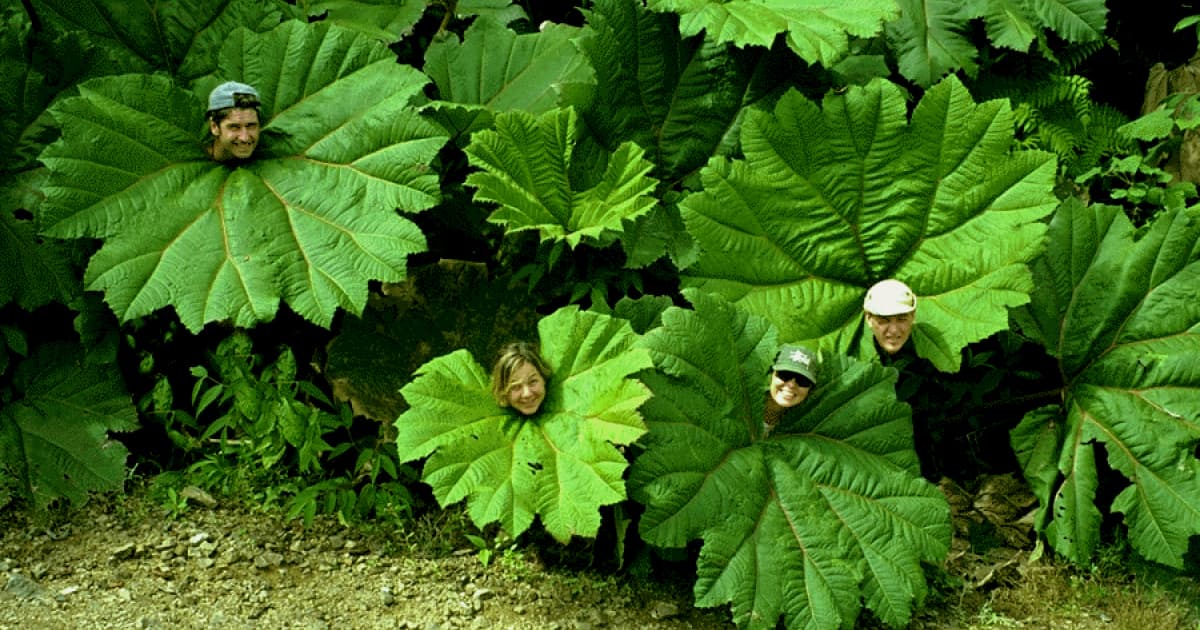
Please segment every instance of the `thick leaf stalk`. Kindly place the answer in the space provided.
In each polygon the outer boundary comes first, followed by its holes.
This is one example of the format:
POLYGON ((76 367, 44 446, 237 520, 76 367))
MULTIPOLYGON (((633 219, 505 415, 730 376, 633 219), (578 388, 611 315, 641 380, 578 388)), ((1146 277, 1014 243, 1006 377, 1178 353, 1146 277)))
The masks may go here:
POLYGON ((1062 405, 1029 413, 1011 436, 1029 482, 1041 502, 1037 525, 1053 548, 1077 563, 1088 563, 1099 543, 1102 513, 1096 497, 1101 486, 1116 494, 1111 509, 1124 515, 1131 544, 1146 558, 1180 568, 1191 537, 1200 534, 1200 463, 1195 454, 1200 437, 1200 370, 1193 359, 1200 350, 1200 307, 1195 298, 1195 287, 1200 285, 1200 217, 1194 209, 1164 212, 1139 235, 1119 208, 1103 206, 1086 207, 1074 200, 1064 204, 1051 223, 1047 251, 1033 266, 1037 287, 1025 318, 1030 332, 1041 339, 1058 363, 1065 385, 1062 405), (1096 458, 1103 456, 1114 473, 1101 474, 1096 458))
POLYGON ((51 111, 62 127, 62 138, 43 152, 41 159, 51 171, 43 220, 49 234, 61 238, 101 238, 105 244, 91 259, 85 278, 88 288, 100 291, 121 320, 131 320, 170 305, 189 329, 198 331, 207 321, 229 320, 241 327, 272 319, 282 299, 309 321, 328 327, 339 307, 360 314, 371 280, 396 281, 405 278, 407 255, 425 250, 425 239, 416 226, 395 212, 427 209, 438 200, 437 178, 428 165, 447 138, 434 126, 421 120, 412 104, 426 81, 418 71, 398 64, 383 45, 335 26, 290 22, 262 35, 240 29, 224 43, 216 74, 196 82, 200 94, 230 76, 259 87, 264 125, 255 159, 239 166, 214 163, 202 151, 204 103, 162 76, 129 75, 100 78, 80 85, 80 96, 57 103, 51 111))
POLYGON ((885 80, 826 97, 821 108, 793 91, 781 99, 773 112, 751 112, 741 130, 745 159, 711 161, 702 173, 703 189, 679 203, 686 225, 701 247, 700 260, 685 271, 684 283, 720 294, 778 326, 781 338, 863 357, 875 356, 872 338, 865 327, 862 305, 867 288, 879 280, 898 277, 919 295, 913 339, 918 353, 943 371, 958 371, 963 347, 1008 327, 1008 308, 1025 304, 1033 286, 1027 263, 1039 253, 1045 229, 1042 219, 1054 210, 1054 158, 1047 153, 1013 150, 1013 122, 1007 102, 974 103, 960 82, 951 78, 928 91, 907 121, 904 91, 885 80))
POLYGON ((938 562, 948 552, 951 534, 948 506, 942 494, 920 476, 912 439, 911 410, 894 398, 895 370, 837 355, 823 359, 810 397, 786 414, 767 438, 763 429, 767 380, 778 337, 772 325, 717 297, 689 289, 694 311, 672 307, 662 314, 662 327, 649 331, 641 343, 653 354, 656 370, 642 376, 654 396, 643 408, 650 430, 630 474, 631 496, 647 506, 639 530, 646 542, 663 547, 683 547, 691 540, 703 540, 695 589, 696 603, 704 607, 730 603, 738 627, 775 628, 781 615, 788 627, 851 628, 863 603, 890 625, 904 626, 927 591, 921 562, 938 562))
POLYGON ((500 408, 492 396, 488 372, 463 349, 427 362, 401 391, 411 408, 397 419, 398 458, 405 462, 428 456, 423 475, 442 507, 466 499, 471 518, 479 528, 496 521, 514 537, 527 530, 537 515, 548 533, 564 543, 574 536, 595 537, 600 525, 599 508, 626 499, 624 473, 628 465, 620 446, 630 445, 646 432, 638 407, 649 397, 648 390, 631 376, 651 366, 648 352, 634 346, 637 337, 624 321, 568 306, 543 319, 538 326, 542 354, 552 372, 540 410, 526 417, 511 408, 500 408))

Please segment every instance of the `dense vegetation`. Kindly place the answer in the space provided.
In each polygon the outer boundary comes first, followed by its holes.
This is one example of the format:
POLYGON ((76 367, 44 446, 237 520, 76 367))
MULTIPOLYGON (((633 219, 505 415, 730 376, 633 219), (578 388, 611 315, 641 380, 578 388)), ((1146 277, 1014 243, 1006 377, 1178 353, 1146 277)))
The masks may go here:
POLYGON ((739 627, 851 627, 864 608, 887 625, 904 626, 928 590, 923 566, 944 559, 950 543, 949 505, 929 480, 1020 470, 1038 499, 1038 540, 1081 565, 1117 530, 1147 559, 1182 569, 1200 533, 1200 366, 1200 217, 1191 165, 1197 94, 1181 67, 1197 50, 1196 21, 1183 6, 1149 11, 1092 0, 913 2, 906 0, 606 0, 554 3, 460 0, 349 1, 171 0, 155 3, 6 0, 2 6, 0 211, 0 470, 0 508, 82 502, 90 492, 119 490, 131 470, 161 472, 169 509, 185 509, 183 486, 250 495, 299 519, 325 513, 401 527, 417 513, 465 500, 485 552, 498 527, 516 537, 537 526, 560 542, 600 537, 621 565, 628 547, 695 550, 697 605, 729 605, 739 627), (264 138, 253 161, 232 167, 205 157, 204 100, 212 87, 231 78, 259 87, 264 138), (504 341, 538 339, 553 370, 544 413, 525 421, 493 404, 486 365, 504 341), (905 280, 920 296, 913 355, 881 366, 860 312, 866 287, 889 276, 905 280), (781 341, 820 348, 823 366, 811 399, 768 437, 761 430, 763 377, 781 341))

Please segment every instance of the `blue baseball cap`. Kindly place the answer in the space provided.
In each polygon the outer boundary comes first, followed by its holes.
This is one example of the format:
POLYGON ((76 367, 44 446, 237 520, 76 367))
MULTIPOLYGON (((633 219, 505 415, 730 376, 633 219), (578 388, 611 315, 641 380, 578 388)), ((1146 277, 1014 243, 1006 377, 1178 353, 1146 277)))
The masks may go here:
POLYGON ((250 85, 238 82, 230 81, 219 85, 210 92, 208 103, 208 111, 212 111, 226 108, 235 107, 236 103, 235 95, 240 95, 252 97, 256 104, 259 100, 259 95, 256 89, 250 85))

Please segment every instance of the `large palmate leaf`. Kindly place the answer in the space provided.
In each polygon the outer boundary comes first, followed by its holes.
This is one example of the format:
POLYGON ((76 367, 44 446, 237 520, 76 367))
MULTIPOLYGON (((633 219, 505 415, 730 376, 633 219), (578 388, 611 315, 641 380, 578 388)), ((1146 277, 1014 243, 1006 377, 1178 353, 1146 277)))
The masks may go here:
POLYGON ((776 332, 770 324, 717 297, 687 289, 694 311, 671 307, 662 316, 663 326, 647 333, 641 344, 651 351, 657 371, 640 376, 654 395, 642 408, 650 431, 641 442, 646 448, 631 467, 630 495, 647 506, 639 525, 642 537, 654 546, 683 547, 691 540, 702 539, 695 595, 698 606, 730 604, 739 627, 775 628, 781 614, 792 628, 851 628, 863 602, 886 623, 902 627, 927 590, 920 562, 937 562, 948 552, 951 534, 949 508, 941 492, 921 478, 912 440, 911 410, 894 398, 895 370, 841 356, 826 357, 818 370, 817 385, 801 405, 788 411, 767 438, 763 431, 767 378, 776 345, 776 332))
POLYGON ((600 0, 587 15, 589 36, 580 42, 596 70, 597 87, 591 104, 580 113, 603 146, 614 147, 629 139, 646 149, 660 179, 676 181, 702 167, 709 157, 728 150, 730 130, 738 127, 742 110, 776 93, 797 73, 785 63, 791 53, 777 54, 760 48, 738 49, 704 38, 681 39, 674 17, 651 12, 634 3, 617 0, 600 0))
POLYGON ((647 351, 632 347, 637 337, 623 320, 567 306, 542 320, 538 326, 542 354, 552 372, 542 408, 529 418, 507 408, 498 407, 491 395, 488 373, 464 349, 435 359, 419 369, 417 378, 401 390, 411 408, 397 419, 398 456, 405 461, 428 456, 423 476, 442 506, 467 498, 470 516, 478 527, 497 521, 512 535, 520 535, 539 515, 547 532, 563 543, 575 535, 595 537, 600 523, 599 507, 623 500, 626 496, 623 474, 628 464, 617 446, 631 444, 646 431, 638 408, 648 397, 645 387, 629 376, 652 365, 647 351))
POLYGON ((67 304, 79 291, 78 277, 69 264, 70 259, 66 247, 54 242, 42 242, 37 238, 31 220, 16 220, 11 208, 29 208, 34 206, 27 199, 23 201, 19 193, 22 187, 33 188, 45 173, 37 169, 20 178, 3 176, 0 181, 13 183, 10 187, 0 186, 0 265, 5 271, 0 277, 0 307, 14 301, 22 309, 30 311, 54 301, 67 304))
POLYGON ((649 0, 648 5, 652 10, 674 12, 680 14, 680 30, 687 36, 705 31, 708 37, 720 43, 732 43, 739 47, 750 45, 770 47, 777 34, 784 33, 789 47, 804 60, 814 64, 819 63, 827 67, 847 52, 849 36, 864 38, 872 37, 880 32, 883 22, 897 16, 896 0, 857 0, 851 3, 840 0, 649 0))
POLYGON ((778 325, 782 339, 874 356, 873 341, 863 328, 862 301, 868 286, 890 276, 907 282, 920 297, 913 339, 918 353, 945 371, 957 371, 962 347, 1008 327, 1008 308, 1026 303, 1032 284, 1026 262, 1038 253, 1045 227, 1039 220, 1053 210, 1054 160, 1046 153, 1012 150, 1013 123, 1007 102, 974 103, 961 83, 951 78, 927 92, 907 123, 904 91, 882 79, 825 99, 823 109, 793 92, 782 99, 772 113, 750 112, 741 134, 745 160, 712 160, 702 174, 704 190, 681 201, 683 217, 702 250, 700 260, 685 272, 684 283, 721 294, 778 325))
POLYGON ((596 146, 580 125, 574 109, 550 110, 539 117, 525 112, 515 111, 496 115, 495 129, 476 132, 466 150, 471 164, 484 170, 468 175, 466 183, 477 188, 474 199, 500 204, 487 220, 504 226, 508 232, 539 230, 542 240, 565 240, 572 248, 584 241, 604 247, 622 234, 625 222, 647 213, 657 201, 651 196, 657 181, 648 174, 653 165, 644 158, 644 151, 632 142, 626 142, 610 153, 596 146))
POLYGON ((1103 0, 942 0, 898 0, 901 10, 901 16, 886 26, 886 34, 890 45, 897 55, 901 74, 921 86, 930 86, 947 74, 963 68, 972 77, 977 69, 978 46, 969 37, 974 19, 983 18, 991 45, 1027 52, 1033 41, 1041 36, 1042 30, 1048 28, 1067 41, 1075 43, 1097 41, 1103 37, 1107 10, 1103 0))
POLYGON ((109 436, 110 432, 134 430, 137 426, 136 413, 118 372, 109 365, 84 364, 79 346, 63 346, 45 346, 18 367, 15 381, 18 399, 0 408, 0 469, 9 469, 36 506, 43 507, 52 500, 65 497, 73 503, 82 502, 91 491, 120 489, 124 480, 127 449, 109 436))
MULTIPOLYGON (((422 233, 394 210, 420 211, 436 202, 439 184, 427 165, 447 139, 409 105, 427 80, 412 68, 400 65, 382 44, 334 25, 289 22, 262 36, 243 30, 227 41, 219 59, 219 72, 258 86, 265 123, 256 159, 236 167, 213 162, 205 156, 199 141, 204 104, 161 76, 130 75, 97 79, 80 86, 81 96, 58 103, 53 109, 64 136, 40 157, 51 171, 43 222, 54 237, 104 237, 104 247, 91 259, 85 280, 90 289, 104 291, 109 305, 125 321, 171 305, 192 331, 211 321, 229 319, 241 327, 273 318, 281 298, 308 320, 327 327, 338 307, 361 313, 370 280, 402 280, 408 254, 425 249, 422 233)), ((219 79, 201 80, 202 94, 219 79)))
POLYGON ((193 79, 214 70, 214 52, 220 49, 221 42, 241 27, 263 32, 277 26, 283 18, 295 16, 295 8, 278 0, 140 0, 118 3, 89 0, 29 0, 39 19, 61 31, 82 31, 107 53, 124 64, 127 72, 143 72, 164 70, 185 79, 193 79))
POLYGON ((494 18, 481 16, 469 27, 460 43, 455 37, 448 37, 430 46, 426 52, 424 70, 438 88, 438 99, 429 106, 438 112, 442 124, 463 134, 490 126, 490 113, 521 110, 537 114, 585 100, 593 79, 591 67, 575 43, 580 29, 566 25, 550 24, 538 32, 519 35, 494 18))
POLYGON ((406 35, 410 34, 413 27, 421 18, 428 4, 427 0, 301 0, 300 4, 309 16, 320 17, 350 29, 355 30, 387 43, 392 43, 400 40, 406 35))
POLYGON ((1113 481, 1099 477, 1095 457, 1107 455, 1107 464, 1128 482, 1112 502, 1112 510, 1123 513, 1133 547, 1149 559, 1180 568, 1191 537, 1200 534, 1200 463, 1195 454, 1200 439, 1200 367, 1194 359, 1200 351, 1200 303, 1196 299, 1196 287, 1200 286, 1200 217, 1195 210, 1164 212, 1140 236, 1118 207, 1086 207, 1075 200, 1064 204, 1051 223, 1046 253, 1033 266, 1037 288, 1028 309, 1027 330, 1040 338, 1057 360, 1066 385, 1062 405, 1029 413, 1012 436, 1029 482, 1041 501, 1038 526, 1055 549, 1078 563, 1088 562, 1098 543, 1101 521, 1097 487, 1113 481))

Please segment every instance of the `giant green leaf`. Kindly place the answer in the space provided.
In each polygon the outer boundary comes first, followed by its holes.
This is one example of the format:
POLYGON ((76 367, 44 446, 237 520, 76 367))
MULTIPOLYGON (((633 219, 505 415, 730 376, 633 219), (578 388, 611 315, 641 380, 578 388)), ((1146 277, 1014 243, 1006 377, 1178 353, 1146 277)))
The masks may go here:
POLYGON ((401 390, 411 407, 396 421, 398 454, 403 461, 429 456, 422 475, 443 507, 467 498, 469 514, 478 527, 497 521, 514 537, 528 529, 537 515, 548 533, 564 543, 575 535, 595 537, 600 523, 599 507, 623 500, 626 496, 623 474, 628 464, 619 446, 631 444, 646 431, 638 408, 648 397, 645 387, 629 376, 651 366, 648 352, 633 347, 637 337, 625 321, 568 306, 543 319, 538 326, 542 354, 552 372, 541 409, 529 418, 497 404, 491 395, 488 372, 463 349, 438 358, 419 369, 417 378, 401 390))
POLYGON ((148 71, 164 70, 185 79, 192 79, 212 71, 214 57, 223 40, 240 28, 262 31, 271 29, 296 12, 287 3, 276 0, 140 0, 116 3, 97 0, 29 0, 41 21, 61 31, 82 31, 114 58, 126 64, 126 71, 148 71))
POLYGON ((884 29, 890 45, 897 55, 901 74, 921 86, 933 85, 945 75, 960 69, 973 76, 977 68, 978 44, 970 39, 973 19, 984 19, 987 36, 993 46, 1027 52, 1034 40, 1040 37, 1042 29, 1048 28, 1067 41, 1076 43, 1098 41, 1103 38, 1107 11, 1103 0, 920 0, 899 0, 901 15, 884 29))
POLYGON ((410 33, 415 25, 422 17, 428 4, 427 0, 301 0, 300 4, 309 16, 320 17, 349 29, 355 30, 387 43, 397 42, 410 33))
POLYGON ((780 100, 773 113, 751 112, 742 130, 743 160, 712 160, 702 173, 703 189, 681 201, 682 216, 703 250, 699 261, 685 272, 684 283, 722 294, 753 313, 769 318, 780 330, 780 338, 873 357, 871 335, 863 330, 862 301, 868 286, 889 276, 907 282, 919 297, 913 341, 919 354, 944 371, 957 371, 962 347, 1008 327, 1008 308, 1026 303, 1032 283, 1026 263, 1038 253, 1045 227, 1039 220, 1054 210, 1054 160, 1046 153, 1013 150, 1013 122, 1007 102, 974 103, 961 83, 951 78, 927 92, 907 122, 905 96, 899 87, 881 80, 824 98, 823 109, 793 92, 780 100))
POLYGON ((1026 475, 1041 501, 1038 526, 1053 547, 1076 562, 1087 563, 1098 545, 1102 513, 1097 494, 1102 483, 1109 497, 1120 489, 1110 507, 1124 516, 1131 544, 1146 558, 1180 568, 1191 537, 1200 534, 1200 463, 1195 454, 1200 438, 1200 368, 1194 359, 1200 351, 1200 307, 1195 290, 1200 284, 1200 215, 1194 210, 1165 212, 1139 234, 1119 208, 1103 206, 1085 207, 1076 200, 1063 204, 1051 223, 1046 251, 1033 266, 1036 284, 1028 310, 1028 329, 1045 343, 1066 383, 1061 406, 1030 413, 1012 436, 1026 475), (1107 456, 1107 465, 1125 477, 1116 487, 1098 473, 1096 456, 1107 456))
POLYGON ((851 3, 840 0, 650 0, 647 4, 651 10, 678 13, 680 17, 680 32, 690 36, 705 31, 709 38, 721 43, 732 43, 740 47, 751 45, 770 47, 777 34, 784 33, 789 47, 805 61, 828 67, 846 53, 850 36, 864 38, 873 37, 880 32, 883 22, 897 15, 896 0, 857 0, 851 3))
POLYGON ((44 170, 28 171, 20 176, 0 176, 0 265, 5 271, 0 277, 0 306, 13 302, 23 309, 31 311, 53 301, 67 303, 80 292, 77 275, 71 268, 67 248, 57 243, 36 238, 32 219, 22 221, 15 218, 13 210, 18 208, 28 211, 35 207, 36 201, 30 192, 44 180, 44 170))
POLYGON ((438 99, 430 107, 437 111, 444 126, 465 133, 491 125, 489 113, 521 110, 537 114, 584 99, 593 80, 591 68, 575 42, 580 29, 566 25, 548 24, 538 32, 519 35, 494 18, 481 16, 468 28, 461 42, 450 36, 431 45, 426 51, 424 70, 438 88, 438 99))
POLYGON ((84 364, 79 346, 54 345, 42 348, 18 366, 15 378, 16 400, 0 408, 0 468, 12 470, 26 493, 39 508, 58 498, 67 498, 73 503, 82 502, 90 491, 120 489, 124 481, 127 449, 109 436, 110 432, 130 431, 137 427, 135 410, 118 372, 109 365, 84 364))
POLYGON ((940 492, 921 477, 912 439, 911 410, 894 398, 895 370, 841 356, 826 357, 818 369, 817 385, 801 405, 788 411, 767 438, 763 430, 767 380, 778 334, 768 322, 714 296, 687 289, 695 310, 672 307, 662 315, 663 326, 647 333, 641 344, 650 350, 657 370, 640 376, 654 395, 642 408, 650 431, 641 442, 645 448, 630 470, 630 496, 647 506, 639 525, 643 539, 659 547, 684 547, 690 540, 703 539, 694 591, 698 606, 730 604, 738 627, 775 628, 781 614, 790 628, 851 628, 863 603, 891 626, 903 626, 927 591, 921 563, 940 561, 948 551, 951 533, 948 505, 940 492))
POLYGON ((887 40, 896 52, 900 73, 920 86, 931 86, 947 74, 961 68, 969 75, 974 75, 977 68, 977 47, 967 39, 968 25, 963 3, 959 0, 898 0, 901 10, 901 16, 886 26, 887 40))
POLYGON ((647 213, 657 201, 651 196, 657 181, 648 174, 653 165, 644 157, 644 151, 632 142, 623 143, 611 153, 599 148, 582 127, 573 108, 551 110, 538 117, 520 110, 496 115, 495 129, 476 132, 466 150, 471 164, 483 169, 468 176, 465 183, 477 188, 474 199, 500 204, 488 220, 504 226, 508 232, 538 230, 543 240, 565 240, 572 248, 585 241, 602 246, 608 245, 623 232, 624 222, 647 213))
MULTIPOLYGON (((40 158, 51 170, 43 223, 54 237, 102 237, 106 243, 90 262, 85 280, 90 289, 104 291, 111 308, 125 321, 172 305, 187 328, 198 330, 207 322, 228 319, 242 327, 273 318, 281 298, 308 320, 327 327, 339 307, 361 313, 370 280, 396 281, 405 277, 406 255, 425 249, 423 234, 394 210, 420 211, 438 199, 437 177, 427 166, 446 139, 410 106, 426 81, 417 70, 398 64, 384 45, 336 26, 289 22, 261 36, 242 29, 224 44, 217 71, 259 87, 265 124, 256 159, 237 167, 213 162, 206 157, 200 142, 205 104, 162 76, 130 75, 97 79, 80 85, 81 96, 60 102, 52 110, 64 133, 40 158)), ((203 95, 219 79, 211 76, 199 82, 203 95)))
POLYGON ((742 110, 774 94, 798 73, 784 61, 791 53, 778 54, 759 48, 743 50, 701 38, 682 39, 673 17, 651 12, 634 3, 617 0, 600 0, 587 15, 589 36, 580 41, 596 71, 597 87, 591 104, 580 113, 603 145, 612 148, 629 139, 638 143, 655 163, 658 178, 674 182, 701 168, 709 157, 728 149, 724 143, 731 129, 736 129, 742 110))

